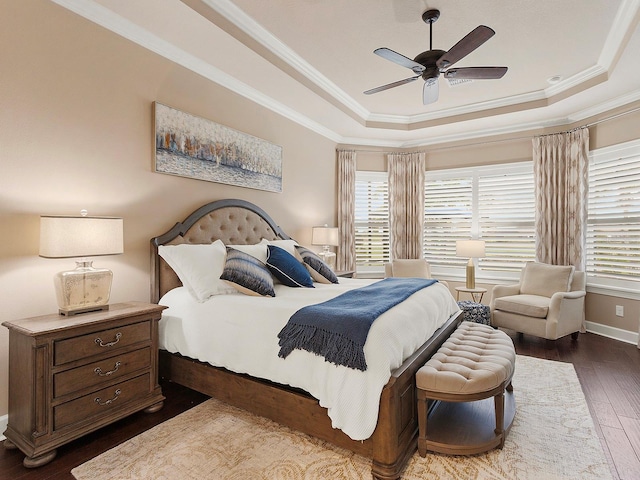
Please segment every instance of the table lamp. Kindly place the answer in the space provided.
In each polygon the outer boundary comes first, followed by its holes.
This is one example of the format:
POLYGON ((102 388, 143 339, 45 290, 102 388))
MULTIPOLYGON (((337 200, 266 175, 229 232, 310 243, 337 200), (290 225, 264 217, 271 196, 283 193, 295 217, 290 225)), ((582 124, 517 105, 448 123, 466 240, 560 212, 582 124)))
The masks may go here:
POLYGON ((76 269, 57 273, 54 282, 60 315, 73 315, 92 311, 107 310, 110 295, 113 273, 107 268, 93 268, 93 262, 84 257, 119 254, 123 253, 123 219, 111 217, 91 217, 83 210, 80 216, 40 216, 40 241, 39 256, 46 258, 64 258, 81 257, 76 262, 76 269))
POLYGON ((485 242, 482 240, 463 240, 459 241, 456 241, 456 256, 470 259, 469 260, 466 269, 466 288, 471 289, 475 289, 475 269, 473 259, 476 258, 481 258, 485 256, 485 242))
POLYGON ((330 246, 338 246, 339 242, 338 231, 338 227, 329 227, 325 224, 324 226, 317 226, 312 228, 312 245, 319 245, 323 246, 323 251, 319 253, 319 255, 325 263, 335 270, 335 260, 336 254, 330 250, 330 246))

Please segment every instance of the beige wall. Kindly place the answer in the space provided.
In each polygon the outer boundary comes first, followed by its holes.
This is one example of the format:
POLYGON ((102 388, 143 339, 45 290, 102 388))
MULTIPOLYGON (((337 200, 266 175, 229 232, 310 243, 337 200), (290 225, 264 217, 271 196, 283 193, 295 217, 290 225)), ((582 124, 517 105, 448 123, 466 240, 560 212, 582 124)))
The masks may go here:
MULTIPOLYGON (((125 228, 125 253, 120 256, 96 258, 94 264, 114 270, 112 301, 149 300, 149 239, 165 231, 205 202, 225 198, 241 198, 259 204, 291 235, 303 243, 310 244, 310 226, 327 223, 335 226, 335 144, 194 74, 45 0, 2 1, 3 11, 0 21, 0 106, 0 292, 0 322, 57 311, 52 280, 54 273, 74 267, 73 259, 53 260, 38 257, 39 214, 76 214, 84 207, 92 214, 123 216, 125 228), (153 141, 152 104, 155 100, 283 146, 283 193, 274 193, 152 173, 153 141)), ((8 330, 0 327, 0 416, 7 414, 8 330)))

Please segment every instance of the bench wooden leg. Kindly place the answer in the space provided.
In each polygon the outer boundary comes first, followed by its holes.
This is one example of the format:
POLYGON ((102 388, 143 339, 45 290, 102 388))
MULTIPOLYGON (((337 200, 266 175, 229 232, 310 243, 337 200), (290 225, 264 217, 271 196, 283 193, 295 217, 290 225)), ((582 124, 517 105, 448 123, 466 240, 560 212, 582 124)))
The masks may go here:
POLYGON ((495 430, 496 435, 503 435, 504 429, 504 389, 501 389, 500 393, 499 393, 494 397, 495 411, 495 416, 496 426, 495 430))
POLYGON ((418 391, 418 400, 417 404, 418 412, 418 425, 419 429, 418 446, 418 451, 421 457, 426 457, 427 449, 426 441, 427 437, 427 428, 428 406, 428 401, 426 397, 422 391, 418 391))
POLYGON ((500 444, 499 448, 505 447, 504 446, 504 388, 501 388, 500 391, 493 399, 495 405, 496 415, 496 427, 495 431, 496 435, 500 437, 500 444))

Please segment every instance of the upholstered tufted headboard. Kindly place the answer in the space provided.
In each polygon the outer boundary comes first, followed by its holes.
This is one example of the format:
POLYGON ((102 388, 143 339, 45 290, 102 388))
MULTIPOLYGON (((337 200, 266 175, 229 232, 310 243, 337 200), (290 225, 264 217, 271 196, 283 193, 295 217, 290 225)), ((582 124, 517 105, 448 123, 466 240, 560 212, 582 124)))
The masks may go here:
POLYGON ((275 223, 268 214, 259 207, 249 202, 235 199, 229 199, 212 202, 201 207, 188 216, 184 221, 176 223, 174 227, 167 232, 157 237, 151 239, 151 301, 155 303, 168 291, 181 285, 180 281, 175 273, 158 254, 158 245, 173 245, 186 243, 193 244, 209 244, 220 238, 225 244, 255 244, 260 242, 262 238, 270 240, 290 238, 275 223))

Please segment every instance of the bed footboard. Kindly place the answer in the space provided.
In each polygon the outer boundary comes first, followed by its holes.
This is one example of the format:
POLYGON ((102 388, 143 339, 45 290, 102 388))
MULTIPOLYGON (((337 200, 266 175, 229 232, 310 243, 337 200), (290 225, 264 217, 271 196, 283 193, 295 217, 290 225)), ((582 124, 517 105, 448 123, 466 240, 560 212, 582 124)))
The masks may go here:
POLYGON ((276 422, 372 459, 372 477, 379 480, 393 480, 398 479, 410 458, 417 449, 418 427, 416 405, 415 373, 437 350, 459 324, 462 317, 459 312, 454 315, 417 351, 394 372, 382 393, 377 427, 372 436, 364 441, 354 441, 340 430, 333 428, 325 408, 321 407, 317 400, 304 391, 219 368, 176 354, 160 351, 160 374, 163 379, 177 383, 258 415, 268 418, 276 422))

